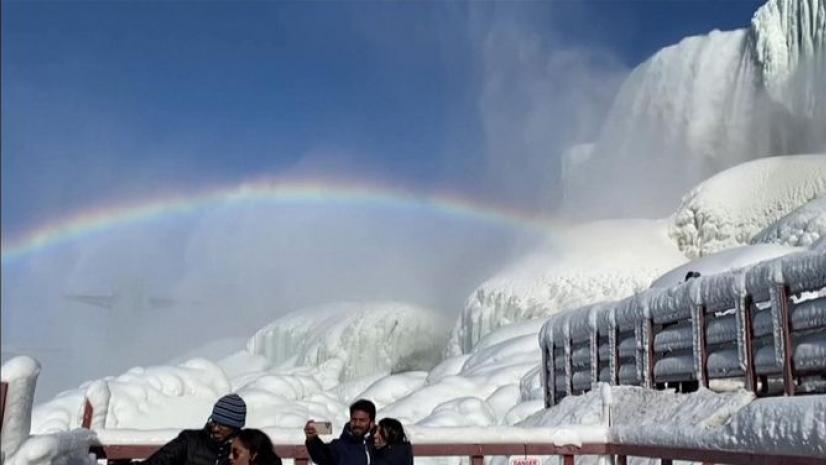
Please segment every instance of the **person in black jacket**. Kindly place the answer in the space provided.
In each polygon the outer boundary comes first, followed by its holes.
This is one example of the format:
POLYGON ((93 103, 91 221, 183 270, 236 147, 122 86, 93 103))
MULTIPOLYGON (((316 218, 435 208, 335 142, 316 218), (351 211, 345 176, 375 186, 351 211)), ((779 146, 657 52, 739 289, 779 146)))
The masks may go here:
POLYGON ((376 451, 374 460, 371 465, 413 465, 413 460, 412 447, 406 436, 402 424, 397 420, 393 418, 385 418, 380 420, 376 431, 373 437, 376 451))
POLYGON ((200 429, 184 430, 174 439, 159 449, 144 461, 144 465, 229 465, 229 457, 230 447, 233 439, 244 426, 246 414, 246 403, 236 394, 229 394, 219 399, 213 408, 212 414, 204 428, 200 429))
POLYGON ((339 438, 333 440, 328 444, 324 443, 318 436, 313 419, 307 422, 304 429, 306 438, 305 445, 312 461, 318 465, 369 465, 372 459, 374 448, 372 439, 370 435, 375 425, 376 407, 370 400, 361 399, 353 403, 350 407, 350 421, 345 425, 339 438))

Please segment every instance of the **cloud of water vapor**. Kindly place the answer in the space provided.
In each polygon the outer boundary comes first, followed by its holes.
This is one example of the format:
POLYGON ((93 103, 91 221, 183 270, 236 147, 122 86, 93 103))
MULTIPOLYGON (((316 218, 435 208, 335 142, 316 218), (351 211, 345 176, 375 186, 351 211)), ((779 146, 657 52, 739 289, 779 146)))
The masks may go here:
POLYGON ((528 244, 531 236, 502 225, 462 219, 423 207, 349 205, 334 201, 327 205, 276 204, 255 201, 242 206, 215 206, 202 214, 166 219, 142 225, 122 226, 40 253, 13 264, 4 264, 3 297, 3 329, 4 359, 13 352, 32 353, 45 364, 37 397, 41 399, 91 378, 120 373, 135 365, 157 364, 217 340, 234 339, 239 350, 255 330, 286 313, 309 306, 338 301, 399 301, 419 304, 454 316, 473 287, 500 266, 501 262, 528 244), (111 305, 105 309, 82 300, 106 297, 111 305))

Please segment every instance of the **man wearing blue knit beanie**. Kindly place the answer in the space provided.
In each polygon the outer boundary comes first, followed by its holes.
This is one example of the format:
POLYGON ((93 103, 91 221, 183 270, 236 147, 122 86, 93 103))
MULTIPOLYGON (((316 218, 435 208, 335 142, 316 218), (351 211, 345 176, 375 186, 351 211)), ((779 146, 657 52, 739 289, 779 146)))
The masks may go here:
POLYGON ((162 447, 149 457, 144 463, 148 465, 229 465, 229 453, 232 440, 245 425, 246 411, 246 405, 242 398, 236 394, 229 394, 220 398, 213 407, 212 414, 204 428, 200 429, 184 430, 174 439, 162 447))

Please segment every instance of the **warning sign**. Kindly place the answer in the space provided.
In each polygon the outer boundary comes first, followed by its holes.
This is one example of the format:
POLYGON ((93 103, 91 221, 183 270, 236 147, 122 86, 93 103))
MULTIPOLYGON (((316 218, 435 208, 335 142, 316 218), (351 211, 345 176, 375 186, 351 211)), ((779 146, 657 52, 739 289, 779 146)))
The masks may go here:
POLYGON ((511 456, 509 460, 509 465, 541 465, 540 457, 536 456, 511 456))

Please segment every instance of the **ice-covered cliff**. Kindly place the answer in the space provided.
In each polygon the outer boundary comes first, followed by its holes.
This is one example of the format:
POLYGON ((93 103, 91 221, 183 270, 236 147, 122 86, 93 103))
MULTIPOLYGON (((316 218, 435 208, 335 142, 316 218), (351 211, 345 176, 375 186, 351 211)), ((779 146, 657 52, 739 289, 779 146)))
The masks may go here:
POLYGON ((660 215, 674 208, 680 195, 692 185, 724 169, 749 160, 766 156, 825 151, 826 146, 826 3, 822 0, 771 0, 755 13, 750 28, 687 38, 675 45, 664 49, 636 68, 623 85, 596 141, 571 150, 564 159, 566 205, 570 212, 581 215, 660 215))

